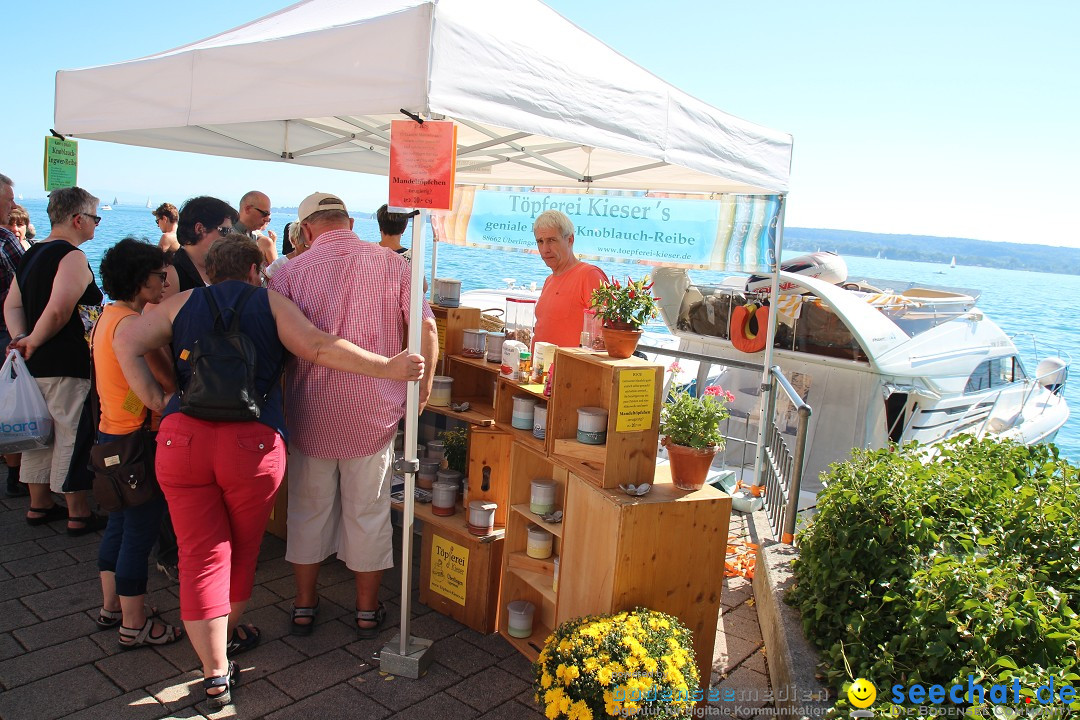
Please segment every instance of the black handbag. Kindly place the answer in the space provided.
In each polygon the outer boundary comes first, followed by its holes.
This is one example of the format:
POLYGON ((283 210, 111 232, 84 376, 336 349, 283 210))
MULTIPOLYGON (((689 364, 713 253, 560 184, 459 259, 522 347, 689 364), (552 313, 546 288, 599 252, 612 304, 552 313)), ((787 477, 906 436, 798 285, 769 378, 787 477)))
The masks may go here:
MULTIPOLYGON (((139 429, 110 441, 93 445, 90 450, 90 469, 93 473, 93 495, 99 506, 107 512, 114 512, 141 505, 155 498, 160 492, 155 473, 156 439, 150 430, 151 414, 147 407, 144 423, 139 429)), ((93 350, 91 346, 91 382, 90 399, 95 430, 100 416, 99 398, 96 385, 96 371, 93 360, 93 350)))
POLYGON ((113 512, 141 505, 155 498, 159 492, 154 469, 156 442, 148 428, 148 422, 138 430, 111 441, 94 445, 91 449, 91 467, 94 471, 93 492, 96 501, 103 510, 113 512))

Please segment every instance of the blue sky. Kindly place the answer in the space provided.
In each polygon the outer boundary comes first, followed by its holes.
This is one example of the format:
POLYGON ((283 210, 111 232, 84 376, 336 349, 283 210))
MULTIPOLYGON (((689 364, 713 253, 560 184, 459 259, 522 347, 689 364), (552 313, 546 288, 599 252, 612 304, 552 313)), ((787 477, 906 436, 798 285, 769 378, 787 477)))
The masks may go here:
MULTIPOLYGON (((774 0, 770 3, 721 0, 548 0, 554 9, 656 75, 727 112, 794 135, 794 153, 787 225, 950 236, 1080 247, 1080 226, 1073 212, 1080 189, 1080 142, 1076 133, 1080 114, 1080 3, 1067 1, 1000 2, 996 0, 908 1, 900 3, 774 0)), ((43 139, 52 124, 54 71, 128 60, 201 39, 286 6, 282 0, 248 0, 238 4, 193 0, 167 5, 123 0, 88 3, 62 1, 4 3, 7 109, 0 121, 4 146, 0 171, 11 176, 26 197, 41 197, 43 139)), ((342 193, 358 208, 377 208, 386 195, 386 179, 335 171, 199 156, 81 141, 79 183, 104 199, 119 195, 121 202, 180 201, 195 194, 214 194, 234 203, 253 186, 268 192, 275 206, 290 206, 315 189, 342 193)), ((239 88, 222 102, 274 103, 255 87, 239 88)))

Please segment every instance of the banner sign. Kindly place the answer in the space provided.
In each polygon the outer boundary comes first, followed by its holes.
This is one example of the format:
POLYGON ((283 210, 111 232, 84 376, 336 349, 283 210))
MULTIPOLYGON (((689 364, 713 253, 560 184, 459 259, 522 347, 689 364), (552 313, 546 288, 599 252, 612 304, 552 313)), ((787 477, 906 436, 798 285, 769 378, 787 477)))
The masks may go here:
POLYGON ((434 210, 452 210, 456 163, 456 125, 450 121, 426 121, 422 124, 411 120, 391 121, 391 131, 389 177, 389 206, 399 208, 416 208, 434 210))
POLYGON ((575 224, 574 251, 579 257, 603 261, 619 261, 702 269, 768 272, 773 263, 775 234, 780 208, 780 196, 724 195, 714 200, 680 194, 589 194, 481 189, 465 185, 455 190, 454 213, 433 217, 432 222, 439 242, 527 252, 537 252, 531 225, 540 213, 552 209, 564 212, 575 224))
POLYGON ((44 171, 44 184, 46 192, 61 188, 77 186, 78 147, 77 141, 64 139, 49 135, 45 140, 44 171))

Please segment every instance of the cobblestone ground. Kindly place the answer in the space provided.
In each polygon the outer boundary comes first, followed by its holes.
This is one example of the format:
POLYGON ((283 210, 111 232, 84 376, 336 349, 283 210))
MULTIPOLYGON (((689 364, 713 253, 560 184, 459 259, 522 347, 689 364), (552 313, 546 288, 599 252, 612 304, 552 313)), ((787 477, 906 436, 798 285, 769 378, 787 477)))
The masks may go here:
MULTIPOLYGON (((23 521, 28 500, 0 498, 0 718, 7 720, 99 720, 170 718, 219 718, 283 720, 335 720, 339 718, 443 720, 507 720, 543 718, 532 699, 530 664, 498 635, 484 636, 414 601, 413 635, 434 640, 432 668, 418 681, 382 674, 373 656, 394 633, 400 611, 400 573, 387 571, 382 593, 391 621, 376 640, 357 640, 351 626, 352 574, 338 561, 328 563, 320 573, 321 603, 316 632, 310 637, 292 637, 288 631, 294 584, 281 540, 268 534, 263 546, 254 590, 246 619, 261 628, 263 640, 258 648, 238 658, 242 670, 234 704, 212 714, 204 705, 198 659, 188 642, 121 653, 114 630, 100 630, 94 622, 101 602, 96 557, 100 533, 68 538, 63 521, 33 528, 23 521)), ((710 715, 750 716, 768 711, 765 655, 748 580, 739 577, 726 579, 711 681, 718 699, 702 709, 710 715)), ((150 566, 149 600, 168 622, 179 622, 178 587, 150 566)), ((732 519, 732 534, 747 533, 746 520, 737 513, 732 519)))

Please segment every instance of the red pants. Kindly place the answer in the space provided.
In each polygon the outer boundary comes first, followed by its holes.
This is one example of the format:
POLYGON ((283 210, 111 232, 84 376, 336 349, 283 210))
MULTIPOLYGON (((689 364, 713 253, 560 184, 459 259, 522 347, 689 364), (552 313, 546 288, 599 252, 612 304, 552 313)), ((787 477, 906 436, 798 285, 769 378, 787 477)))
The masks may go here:
POLYGON ((277 490, 283 480, 286 452, 283 440, 274 430, 259 422, 210 422, 175 413, 164 418, 157 436, 156 476, 166 496, 179 546, 181 618, 186 621, 205 620, 229 614, 231 603, 250 599, 258 554, 277 490))

